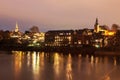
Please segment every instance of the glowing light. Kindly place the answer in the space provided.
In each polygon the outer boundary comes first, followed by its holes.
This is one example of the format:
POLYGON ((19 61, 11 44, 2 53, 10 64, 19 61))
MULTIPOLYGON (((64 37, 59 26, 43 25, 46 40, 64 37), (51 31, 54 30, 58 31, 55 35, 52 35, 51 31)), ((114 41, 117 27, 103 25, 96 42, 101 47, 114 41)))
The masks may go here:
POLYGON ((99 58, 97 56, 95 59, 95 63, 98 63, 99 58))
POLYGON ((105 76, 104 80, 111 80, 110 77, 111 76, 105 76))
POLYGON ((16 23, 15 32, 18 32, 19 30, 19 28, 17 22, 16 23))
POLYGON ((30 64, 30 52, 28 52, 27 57, 27 66, 31 65, 30 64))
POLYGON ((114 36, 115 34, 115 32, 113 31, 105 31, 105 35, 108 36, 114 36))
POLYGON ((89 58, 89 55, 86 55, 86 58, 89 58))
POLYGON ((39 59, 39 54, 38 54, 35 52, 33 52, 32 57, 32 66, 34 75, 34 79, 37 80, 39 80, 39 76, 38 78, 39 75, 39 71, 40 69, 39 62, 40 62, 39 59))
POLYGON ((97 24, 97 28, 96 32, 98 33, 100 30, 99 24, 98 26, 97 24))
POLYGON ((71 37, 68 37, 69 41, 71 41, 71 37))
POLYGON ((57 75, 59 74, 59 68, 60 64, 59 66, 60 62, 60 59, 58 53, 55 53, 54 58, 54 68, 57 75))
POLYGON ((117 64, 116 57, 114 57, 114 66, 118 65, 117 64))
POLYGON ((19 75, 21 70, 22 64, 22 54, 24 54, 20 51, 11 51, 15 54, 14 59, 15 63, 14 61, 15 69, 15 78, 18 78, 19 75))
POLYGON ((77 56, 82 57, 82 55, 80 54, 77 56))
POLYGON ((72 64, 72 61, 71 54, 68 55, 68 60, 66 68, 66 75, 68 80, 72 80, 72 66, 71 68, 72 64))
POLYGON ((109 32, 108 35, 112 36, 112 35, 116 34, 113 32, 109 32))
POLYGON ((40 63, 41 67, 45 68, 44 67, 44 57, 45 55, 43 51, 40 55, 40 63))
POLYGON ((81 69, 81 65, 82 59, 81 60, 82 55, 80 53, 78 56, 78 68, 79 72, 81 69))
POLYGON ((91 64, 95 63, 94 62, 94 56, 91 56, 91 64))
POLYGON ((97 48, 101 47, 99 45, 95 45, 96 49, 97 48))

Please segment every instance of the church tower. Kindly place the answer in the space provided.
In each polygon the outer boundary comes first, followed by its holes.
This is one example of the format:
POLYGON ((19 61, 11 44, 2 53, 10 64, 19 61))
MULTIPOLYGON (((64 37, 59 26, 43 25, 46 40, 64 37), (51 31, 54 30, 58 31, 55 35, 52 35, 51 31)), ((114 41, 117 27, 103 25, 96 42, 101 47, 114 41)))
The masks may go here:
POLYGON ((19 28, 17 22, 16 23, 15 32, 18 32, 19 30, 19 28))
POLYGON ((94 28, 94 32, 98 33, 99 31, 99 26, 98 19, 97 17, 95 23, 94 28))

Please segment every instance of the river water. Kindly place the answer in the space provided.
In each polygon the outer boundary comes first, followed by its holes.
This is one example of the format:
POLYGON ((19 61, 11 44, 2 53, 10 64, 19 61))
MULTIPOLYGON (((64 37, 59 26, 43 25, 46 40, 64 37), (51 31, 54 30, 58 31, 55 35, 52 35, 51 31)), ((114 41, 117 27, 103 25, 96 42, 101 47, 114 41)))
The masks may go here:
POLYGON ((0 80, 120 80, 120 57, 110 56, 102 56, 84 55, 84 56, 80 54, 72 55, 69 53, 65 55, 64 53, 56 53, 58 52, 53 53, 35 52, 31 52, 13 51, 10 52, 0 51, 0 80))

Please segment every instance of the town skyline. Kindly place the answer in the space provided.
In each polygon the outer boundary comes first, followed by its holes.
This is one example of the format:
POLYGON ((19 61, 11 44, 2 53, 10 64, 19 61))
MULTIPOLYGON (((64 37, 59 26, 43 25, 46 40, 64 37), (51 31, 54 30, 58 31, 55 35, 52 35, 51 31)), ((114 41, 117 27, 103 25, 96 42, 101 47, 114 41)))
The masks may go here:
MULTIPOLYGON (((23 27, 26 26, 19 23, 18 24, 17 20, 13 26, 11 24, 12 28, 10 30, 6 25, 6 30, 4 27, 3 30, 0 26, 0 30, 7 31, 14 31, 15 27, 16 29, 16 24, 19 28, 19 31, 23 32, 28 31, 30 31, 31 28, 36 27, 37 27, 40 32, 46 32, 50 30, 72 30, 85 29, 94 29, 94 26, 96 22, 96 20, 98 20, 98 24, 101 26, 105 26, 110 30, 112 30, 112 26, 118 26, 116 27, 120 28, 119 25, 120 24, 113 24, 110 26, 109 26, 105 24, 100 24, 99 19, 97 17, 94 21, 94 22, 93 26, 89 28, 90 27, 79 27, 78 25, 78 28, 73 28, 75 27, 71 28, 60 28, 62 29, 56 28, 49 28, 45 30, 42 29, 41 31, 41 27, 37 25, 32 25, 28 27, 30 28, 27 28, 23 29, 23 27), (22 28, 22 29, 21 29, 21 28, 22 28)), ((65 26, 61 26, 59 27, 63 27, 65 26)), ((45 26, 44 24, 43 26, 45 26)))

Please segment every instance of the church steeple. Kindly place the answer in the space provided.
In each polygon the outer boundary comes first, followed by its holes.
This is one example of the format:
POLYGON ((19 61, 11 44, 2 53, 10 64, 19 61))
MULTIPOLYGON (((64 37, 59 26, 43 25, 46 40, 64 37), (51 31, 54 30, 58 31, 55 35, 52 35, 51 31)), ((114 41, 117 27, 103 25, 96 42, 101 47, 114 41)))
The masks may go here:
POLYGON ((97 17, 94 25, 94 32, 99 32, 99 26, 98 19, 97 17))
POLYGON ((17 23, 16 21, 15 32, 18 32, 19 30, 19 28, 17 23))
POLYGON ((98 23, 98 18, 96 18, 96 21, 94 26, 96 26, 100 23, 98 23))

